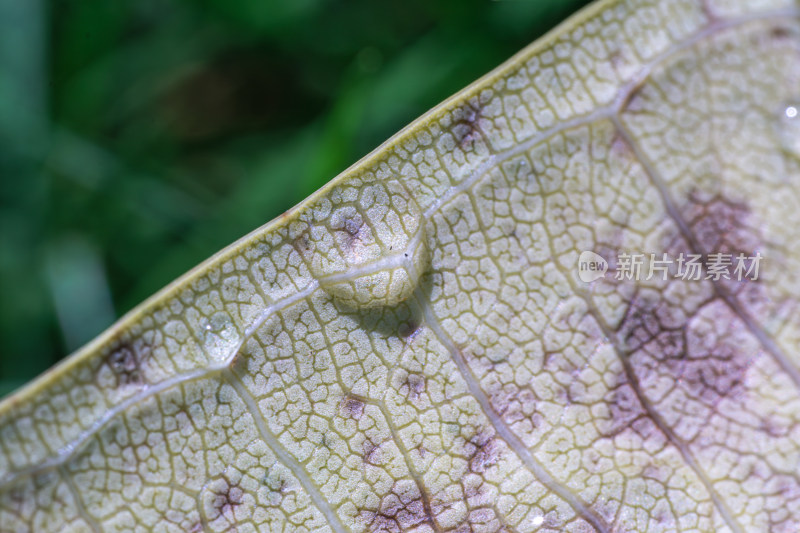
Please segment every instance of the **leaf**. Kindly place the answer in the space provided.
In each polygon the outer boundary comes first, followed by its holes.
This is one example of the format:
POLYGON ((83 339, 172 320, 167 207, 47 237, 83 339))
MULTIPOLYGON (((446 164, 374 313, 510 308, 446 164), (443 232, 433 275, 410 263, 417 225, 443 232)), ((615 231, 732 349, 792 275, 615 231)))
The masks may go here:
POLYGON ((800 528, 800 396, 798 294, 800 191, 800 45, 797 3, 778 0, 601 1, 417 121, 296 208, 224 250, 152 298, 78 353, 0 405, 0 528, 4 531, 533 531, 794 531, 800 528), (697 280, 684 275, 695 254, 703 255, 697 280), (627 276, 637 254, 645 254, 639 277, 627 276), (725 255, 731 263, 722 273, 714 265, 725 255), (746 276, 733 276, 740 253, 746 276))

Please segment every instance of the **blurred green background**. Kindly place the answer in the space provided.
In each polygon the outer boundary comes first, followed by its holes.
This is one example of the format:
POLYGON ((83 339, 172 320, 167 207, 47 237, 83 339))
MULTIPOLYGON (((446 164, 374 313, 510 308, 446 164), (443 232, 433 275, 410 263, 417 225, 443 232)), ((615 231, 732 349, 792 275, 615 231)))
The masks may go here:
POLYGON ((294 205, 422 113, 494 67, 587 2, 574 0, 427 1, 241 0, 0 0, 0 395, 7 394, 92 338, 132 307, 216 251, 294 205))

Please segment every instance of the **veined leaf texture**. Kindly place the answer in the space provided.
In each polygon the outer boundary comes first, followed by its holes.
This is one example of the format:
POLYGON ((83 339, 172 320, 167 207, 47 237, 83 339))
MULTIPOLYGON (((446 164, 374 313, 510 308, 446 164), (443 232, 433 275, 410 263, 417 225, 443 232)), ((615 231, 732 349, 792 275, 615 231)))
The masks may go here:
POLYGON ((157 294, 68 360, 0 404, 0 530, 5 532, 438 531, 669 531, 790 532, 800 530, 800 127, 800 4, 787 0, 601 0, 405 129, 293 210, 247 236, 157 294))

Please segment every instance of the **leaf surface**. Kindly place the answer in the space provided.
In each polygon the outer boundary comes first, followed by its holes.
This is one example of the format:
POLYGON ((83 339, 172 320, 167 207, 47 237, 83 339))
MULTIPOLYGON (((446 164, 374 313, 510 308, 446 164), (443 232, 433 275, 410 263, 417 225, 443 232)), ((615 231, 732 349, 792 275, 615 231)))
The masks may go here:
POLYGON ((800 322, 798 318, 800 179, 800 5, 787 0, 608 0, 590 7, 491 73, 418 120, 296 208, 224 250, 149 300, 74 356, 0 404, 0 531, 795 531, 800 529, 800 322), (663 254, 673 258, 697 255, 762 256, 757 277, 717 279, 708 265, 696 280, 681 278, 673 262, 663 276, 654 267, 663 254), (579 257, 588 251, 609 262, 607 274, 587 283, 579 275, 579 257), (625 254, 646 254, 638 280, 618 276, 625 254))

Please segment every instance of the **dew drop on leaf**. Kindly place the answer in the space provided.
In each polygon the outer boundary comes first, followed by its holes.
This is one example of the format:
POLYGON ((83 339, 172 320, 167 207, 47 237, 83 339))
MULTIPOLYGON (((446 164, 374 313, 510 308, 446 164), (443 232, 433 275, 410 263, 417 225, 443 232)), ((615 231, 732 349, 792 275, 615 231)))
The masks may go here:
POLYGON ((784 148, 788 152, 794 156, 800 158, 800 103, 786 105, 781 113, 779 119, 779 135, 784 148))
POLYGON ((428 263, 428 248, 422 212, 414 199, 400 182, 394 181, 384 183, 365 180, 354 193, 351 185, 331 195, 342 200, 329 207, 325 206, 325 215, 304 234, 318 237, 307 239, 306 246, 301 249, 310 265, 310 269, 322 288, 336 301, 350 308, 373 308, 394 306, 408 299, 416 289, 428 263))
POLYGON ((231 317, 226 313, 221 311, 213 314, 203 325, 204 346, 207 353, 214 362, 223 362, 230 358, 232 351, 240 343, 240 335, 231 317))
POLYGON ((213 332, 218 332, 224 329, 231 321, 230 317, 226 313, 220 312, 214 314, 205 325, 205 330, 213 332))

